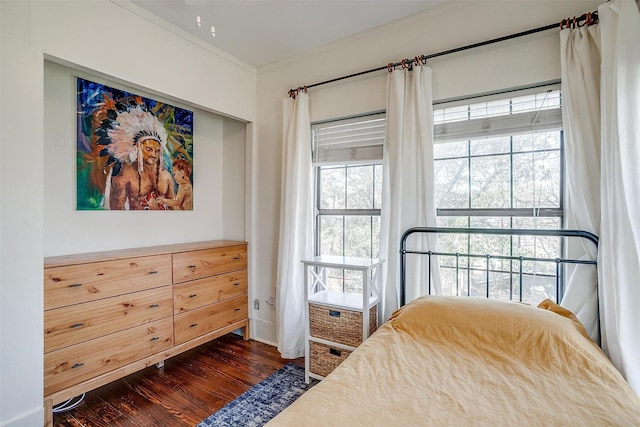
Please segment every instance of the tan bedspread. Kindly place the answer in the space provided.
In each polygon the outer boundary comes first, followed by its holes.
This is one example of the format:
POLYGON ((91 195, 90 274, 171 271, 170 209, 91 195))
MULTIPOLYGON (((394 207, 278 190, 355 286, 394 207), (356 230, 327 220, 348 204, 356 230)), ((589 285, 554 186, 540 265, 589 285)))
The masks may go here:
POLYGON ((333 372, 270 422, 268 426, 420 426, 439 425, 516 426, 640 426, 640 400, 596 344, 587 337, 582 326, 573 315, 549 301, 542 304, 543 309, 517 303, 473 298, 428 296, 414 301, 400 310, 333 372))

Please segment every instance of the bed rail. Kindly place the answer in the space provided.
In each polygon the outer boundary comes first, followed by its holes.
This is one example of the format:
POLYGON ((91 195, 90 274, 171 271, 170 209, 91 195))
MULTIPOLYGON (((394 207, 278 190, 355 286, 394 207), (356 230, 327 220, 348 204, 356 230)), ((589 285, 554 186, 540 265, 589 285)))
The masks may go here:
MULTIPOLYGON (((555 264, 555 294, 556 302, 560 302, 564 291, 564 265, 569 264, 575 264, 592 265, 597 268, 597 259, 582 259, 560 256, 551 258, 545 257, 515 255, 467 253, 438 251, 407 250, 407 241, 411 235, 433 235, 450 234, 473 235, 490 235, 560 237, 560 248, 559 255, 565 253, 564 240, 569 237, 587 240, 595 246, 595 251, 597 255, 598 238, 595 234, 580 230, 511 229, 452 228, 438 227, 413 227, 405 231, 401 238, 401 246, 400 251, 401 259, 400 272, 401 276, 400 299, 400 307, 406 303, 406 291, 407 269, 406 258, 408 254, 428 255, 428 293, 432 294, 432 257, 454 257, 456 266, 445 267, 455 269, 456 281, 460 270, 473 271, 477 272, 483 270, 470 265, 472 259, 485 259, 485 266, 484 271, 485 279, 486 297, 490 298, 490 283, 491 273, 501 272, 509 274, 512 281, 513 275, 517 276, 519 280, 516 287, 511 282, 509 299, 513 299, 514 288, 518 289, 518 301, 523 301, 523 278, 531 273, 525 273, 523 267, 525 263, 534 263, 543 262, 555 264), (491 269, 491 260, 508 260, 511 266, 508 271, 491 269), (461 258, 468 260, 466 266, 460 267, 459 262, 461 258), (514 262, 517 266, 517 270, 513 271, 514 262)), ((470 284, 467 280, 467 295, 470 295, 470 284)))

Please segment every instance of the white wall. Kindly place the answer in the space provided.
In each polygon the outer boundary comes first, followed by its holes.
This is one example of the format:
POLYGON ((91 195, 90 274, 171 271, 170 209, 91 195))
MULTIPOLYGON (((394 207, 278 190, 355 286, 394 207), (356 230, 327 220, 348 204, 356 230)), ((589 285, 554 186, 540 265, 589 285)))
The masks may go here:
MULTIPOLYGON (((252 155, 255 159, 252 213, 254 220, 252 232, 249 238, 260 258, 256 258, 253 271, 256 285, 255 297, 263 300, 272 295, 276 274, 280 196, 281 146, 281 101, 286 95, 288 89, 362 71, 423 54, 430 54, 558 22, 562 19, 595 10, 600 1, 548 0, 512 0, 508 1, 456 1, 383 27, 354 36, 258 70, 257 133, 252 155)), ((430 60, 429 64, 433 70, 433 99, 438 100, 520 86, 560 78, 559 38, 557 29, 430 60)), ((311 120, 316 121, 385 109, 386 71, 376 73, 315 88, 309 89, 311 120)), ((271 341, 277 340, 273 309, 268 309, 253 312, 256 338, 271 341)))
MULTIPOLYGON (((97 74, 136 90, 160 95, 170 101, 180 100, 192 107, 249 122, 255 119, 256 70, 195 40, 165 29, 155 19, 126 1, 93 0, 89 1, 2 1, 0 8, 0 248, 0 426, 35 426, 43 424, 43 292, 42 265, 46 242, 46 253, 73 252, 99 248, 85 236, 78 236, 78 229, 85 231, 89 228, 87 217, 73 211, 75 200, 68 187, 73 178, 68 169, 54 172, 44 155, 51 155, 68 162, 64 140, 69 124, 61 123, 53 135, 44 135, 45 75, 45 57, 91 74, 97 74), (75 239, 57 243, 54 236, 73 233, 75 239), (63 210, 57 213, 45 206, 45 200, 63 210), (60 197, 45 194, 45 190, 59 192, 60 197)), ((195 228, 205 228, 212 237, 222 237, 223 213, 218 207, 210 219, 199 218, 195 228)), ((221 118, 211 120, 210 132, 214 134, 210 161, 216 162, 215 153, 223 150, 221 118)), ((211 194, 203 196, 211 203, 221 202, 225 197, 223 187, 215 187, 211 194)), ((141 239, 135 238, 126 243, 119 238, 107 241, 109 246, 138 246, 141 239)), ((223 177, 220 163, 210 177, 223 177)), ((193 178, 206 177, 203 165, 193 178)), ((50 120, 56 112, 47 112, 46 119, 50 120)))
POLYGON ((225 117, 223 121, 223 146, 224 160, 222 164, 222 171, 223 197, 222 204, 223 208, 222 237, 231 240, 245 240, 245 214, 246 166, 245 162, 246 146, 246 124, 225 117))

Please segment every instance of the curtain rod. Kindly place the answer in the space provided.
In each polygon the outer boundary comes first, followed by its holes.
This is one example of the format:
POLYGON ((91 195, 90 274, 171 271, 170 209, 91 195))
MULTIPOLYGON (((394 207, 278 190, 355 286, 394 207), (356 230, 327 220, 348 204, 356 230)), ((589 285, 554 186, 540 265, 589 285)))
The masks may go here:
POLYGON ((598 13, 595 11, 576 17, 563 19, 559 24, 555 23, 529 30, 476 43, 432 54, 417 56, 413 59, 402 59, 401 61, 374 68, 364 71, 339 77, 316 83, 299 87, 288 91, 289 96, 295 98, 296 94, 301 91, 307 91, 307 89, 339 81, 371 73, 384 70, 392 71, 395 67, 400 66, 404 68, 411 68, 411 66, 419 61, 424 65, 429 59, 496 43, 549 30, 555 28, 573 28, 597 24, 598 22, 598 13))

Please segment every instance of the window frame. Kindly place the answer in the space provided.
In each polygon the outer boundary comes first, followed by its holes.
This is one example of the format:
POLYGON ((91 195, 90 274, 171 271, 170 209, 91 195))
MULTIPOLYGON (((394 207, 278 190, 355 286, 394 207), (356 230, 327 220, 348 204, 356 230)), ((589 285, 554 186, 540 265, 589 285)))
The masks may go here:
MULTIPOLYGON (((513 154, 520 154, 558 151, 560 164, 559 177, 559 206, 552 208, 442 208, 436 207, 436 216, 473 217, 537 217, 557 217, 561 218, 560 225, 561 229, 564 224, 565 163, 564 144, 564 129, 559 129, 559 149, 533 149, 529 151, 513 151, 513 134, 509 135, 509 152, 471 155, 471 142, 483 138, 483 134, 477 134, 475 139, 471 137, 459 141, 466 141, 468 155, 434 158, 434 163, 443 160, 468 159, 467 168, 471 171, 471 159, 476 158, 509 155, 510 160, 510 183, 512 204, 513 206, 513 154), (528 215, 529 211, 534 215, 528 215)), ((517 97, 540 93, 545 89, 548 91, 559 90, 560 108, 562 104, 562 94, 559 81, 553 81, 520 88, 470 96, 447 100, 438 101, 433 103, 433 115, 438 110, 452 106, 467 106, 467 120, 471 120, 472 111, 470 107, 479 102, 487 102, 508 99, 512 99, 517 97)), ((510 113, 514 114, 513 105, 510 101, 509 105, 510 113)), ((468 179, 469 190, 471 187, 471 172, 468 179)), ((435 124, 434 128, 441 123, 448 123, 443 121, 435 124)))
MULTIPOLYGON (((379 246, 379 242, 374 241, 374 217, 381 225, 381 198, 382 176, 380 176, 380 192, 376 193, 376 179, 377 167, 384 175, 382 154, 385 134, 383 127, 381 132, 378 123, 376 133, 372 134, 366 123, 371 121, 381 123, 386 126, 386 111, 376 111, 368 113, 312 123, 311 127, 313 160, 312 164, 314 179, 314 213, 313 248, 315 256, 321 255, 322 246, 322 219, 329 217, 340 217, 342 221, 341 239, 342 257, 347 249, 347 217, 369 217, 369 228, 368 257, 373 258, 380 255, 373 252, 379 246), (349 192, 348 180, 349 168, 370 167, 372 176, 371 184, 372 198, 372 209, 348 208, 349 192), (333 168, 340 168, 344 170, 344 186, 343 193, 346 206, 342 209, 326 209, 321 207, 322 195, 322 171, 333 168), (343 157, 350 150, 343 144, 339 143, 334 146, 339 154, 335 156, 327 153, 327 146, 323 144, 323 128, 328 127, 329 138, 333 138, 333 131, 332 126, 338 127, 354 125, 354 157, 343 157), (320 131, 320 144, 316 139, 316 130, 320 131), (379 204, 377 197, 378 193, 380 197, 379 204), (370 137, 370 141, 362 143, 370 137), (375 208, 377 202, 380 208, 375 208)), ((342 292, 348 293, 353 281, 349 270, 341 270, 342 292)), ((356 288, 356 293, 363 291, 356 288)), ((361 285, 361 280, 356 282, 361 285)))
MULTIPOLYGON (((314 187, 315 191, 314 222, 314 255, 320 255, 321 220, 322 216, 343 216, 342 244, 344 256, 345 240, 346 233, 344 217, 349 216, 358 216, 381 217, 381 209, 324 209, 320 208, 321 204, 320 198, 322 193, 321 182, 321 170, 323 165, 314 165, 315 173, 315 183, 314 187)), ((347 181, 346 176, 350 167, 362 167, 371 166, 375 175, 375 166, 379 166, 382 168, 382 161, 377 162, 365 163, 356 163, 336 165, 334 166, 344 168, 345 172, 345 198, 347 193, 347 181)), ((374 198, 373 203, 375 207, 375 190, 372 194, 374 198)))
MULTIPOLYGON (((434 163, 444 160, 457 160, 466 159, 469 173, 467 178, 468 202, 468 208, 444 208, 436 207, 436 218, 459 218, 466 219, 466 225, 460 228, 472 228, 471 224, 472 218, 485 217, 504 218, 509 220, 509 228, 514 228, 514 218, 559 218, 559 229, 564 228, 565 220, 565 164, 564 141, 564 131, 562 127, 559 131, 559 148, 545 148, 522 151, 514 151, 514 133, 509 135, 509 149, 503 152, 486 154, 472 154, 471 145, 473 141, 483 138, 483 134, 469 135, 459 142, 466 141, 466 155, 458 155, 447 157, 434 158, 434 163), (509 168, 510 206, 514 205, 514 154, 534 154, 542 152, 559 152, 559 159, 558 206, 541 208, 471 208, 472 169, 471 164, 473 158, 504 156, 509 156, 509 168)), ((509 99, 509 111, 513 114, 513 105, 511 99, 520 96, 535 93, 541 93, 540 85, 526 93, 518 92, 518 90, 500 92, 486 97, 482 96, 476 96, 458 99, 453 102, 442 101, 434 104, 433 113, 450 105, 460 106, 467 105, 467 120, 471 120, 471 105, 481 102, 494 100, 509 99)), ((456 293, 460 290, 457 274, 466 275, 467 293, 471 282, 472 268, 469 262, 466 268, 459 268, 463 271, 456 270, 456 293)), ((514 255, 514 238, 510 235, 509 244, 509 254, 514 255)), ((564 238, 559 240, 559 255, 565 252, 564 238)), ((471 253, 471 237, 467 234, 467 253, 471 253)), ((511 300, 513 291, 513 274, 509 274, 511 300)), ((562 101, 562 93, 557 83, 553 89, 559 90, 560 108, 562 101)), ((564 284, 561 280, 559 292, 560 297, 564 292, 564 284)), ((504 273, 511 273, 505 269, 504 273)), ((444 265, 440 268, 449 268, 444 265)), ((565 277, 564 270, 561 275, 565 277)), ((512 264, 510 270, 514 269, 512 264)))

